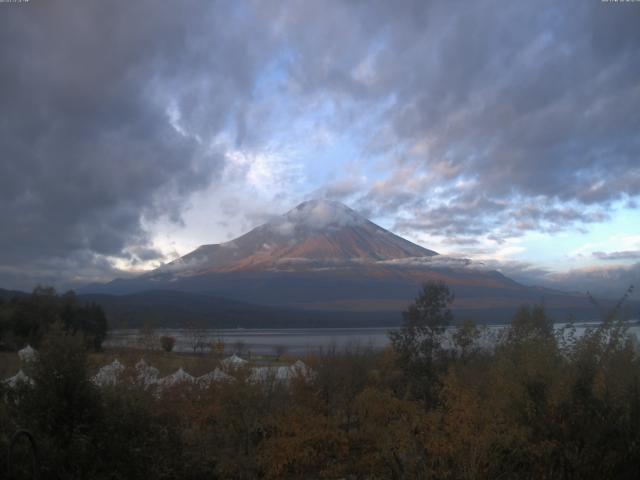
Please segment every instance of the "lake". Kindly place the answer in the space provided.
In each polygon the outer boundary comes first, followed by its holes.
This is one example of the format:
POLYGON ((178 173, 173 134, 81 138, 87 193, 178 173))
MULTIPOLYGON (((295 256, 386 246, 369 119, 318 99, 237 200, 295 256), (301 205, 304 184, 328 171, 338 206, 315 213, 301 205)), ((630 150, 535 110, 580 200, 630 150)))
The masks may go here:
MULTIPOLYGON (((371 327, 373 328, 313 328, 289 329, 156 329, 151 332, 145 332, 139 329, 122 329, 110 331, 104 346, 117 347, 144 348, 148 345, 158 349, 160 336, 171 336, 176 338, 175 352, 193 352, 195 344, 200 346, 197 351, 208 352, 211 344, 219 340, 225 344, 225 353, 232 353, 236 351, 249 352, 260 355, 275 355, 284 353, 302 355, 322 349, 331 349, 342 350, 355 347, 370 347, 374 349, 382 349, 389 344, 388 333, 392 328, 371 327)), ((488 325, 483 336, 485 342, 490 341, 505 325, 488 325)), ((587 327, 596 325, 596 323, 580 323, 575 325, 577 335, 581 335, 587 327)), ((640 326, 635 322, 628 327, 630 332, 640 338, 640 326)), ((556 324, 556 328, 563 328, 565 324, 556 324)))

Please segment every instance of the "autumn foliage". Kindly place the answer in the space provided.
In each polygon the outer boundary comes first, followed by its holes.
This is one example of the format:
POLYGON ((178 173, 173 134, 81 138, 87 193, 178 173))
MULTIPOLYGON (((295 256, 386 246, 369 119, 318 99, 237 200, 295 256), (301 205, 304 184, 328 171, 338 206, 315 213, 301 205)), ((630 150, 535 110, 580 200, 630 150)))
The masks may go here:
MULTIPOLYGON (((541 307, 522 307, 515 316, 511 327, 495 333, 466 322, 446 333, 448 295, 441 291, 436 305, 417 305, 409 319, 416 337, 403 330, 392 347, 382 352, 355 347, 346 352, 320 351, 305 360, 316 372, 312 379, 297 378, 287 384, 275 381, 253 382, 240 371, 237 382, 215 383, 205 390, 187 384, 170 387, 157 394, 127 385, 98 390, 87 383, 81 343, 69 338, 47 339, 42 358, 51 363, 35 366, 44 386, 3 394, 0 411, 1 441, 6 443, 8 432, 22 425, 32 430, 43 446, 42 458, 49 478, 328 479, 522 479, 635 478, 640 468, 640 350, 617 311, 606 317, 601 324, 578 336, 572 326, 556 329, 541 307), (53 370, 65 377, 64 388, 54 388, 44 380, 53 370), (68 403, 69 392, 78 392, 83 402, 68 403), (56 357, 73 359, 62 366, 56 357)), ((422 292, 416 302, 431 302, 435 286, 422 292)))

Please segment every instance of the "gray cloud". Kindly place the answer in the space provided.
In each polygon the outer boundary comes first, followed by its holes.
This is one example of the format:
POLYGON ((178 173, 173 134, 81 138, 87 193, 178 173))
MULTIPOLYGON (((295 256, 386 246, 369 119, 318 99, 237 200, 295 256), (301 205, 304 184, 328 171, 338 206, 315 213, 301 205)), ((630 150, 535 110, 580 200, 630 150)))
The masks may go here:
POLYGON ((640 250, 635 250, 633 251, 624 251, 608 252, 610 253, 599 251, 591 253, 596 258, 602 260, 640 260, 640 250))
POLYGON ((127 278, 141 272, 131 271, 123 271, 116 268, 105 258, 90 251, 85 250, 75 252, 65 257, 50 257, 46 258, 40 257, 30 260, 26 265, 14 265, 7 263, 0 265, 0 277, 2 281, 0 288, 9 288, 29 291, 38 284, 45 285, 54 285, 58 288, 64 289, 77 285, 85 285, 95 282, 105 282, 117 278, 127 278))
MULTIPOLYGON (((285 129, 318 105, 330 104, 332 113, 322 120, 332 131, 348 131, 358 137, 364 164, 381 158, 374 172, 337 172, 333 181, 313 191, 320 196, 345 200, 366 215, 397 219, 394 228, 401 233, 421 231, 446 235, 458 244, 471 244, 481 234, 499 241, 531 231, 552 232, 607 220, 611 204, 620 201, 635 209, 640 191, 640 86, 640 10, 637 5, 574 1, 510 2, 491 0, 460 4, 440 0, 300 2, 296 1, 215 3, 192 0, 168 7, 152 1, 54 1, 1 5, 0 28, 0 202, 3 226, 0 232, 0 283, 55 278, 55 269, 68 278, 95 278, 116 273, 106 255, 128 260, 135 265, 161 256, 151 247, 147 224, 163 216, 180 223, 184 203, 195 192, 220 182, 226 170, 224 146, 215 141, 219 132, 232 133, 232 144, 259 150, 276 128, 285 129), (270 68, 280 80, 270 102, 256 102, 262 73, 270 68), (289 116, 275 120, 272 112, 280 103, 289 116)), ((272 213, 260 205, 239 220, 250 225, 272 213)), ((235 200, 221 210, 237 211, 235 200)))
POLYGON ((629 200, 640 194, 639 154, 640 96, 637 80, 640 76, 640 10, 634 5, 613 6, 599 2, 503 2, 488 0, 462 6, 440 1, 370 2, 338 2, 330 7, 294 2, 282 7, 279 20, 298 56, 291 75, 295 88, 307 94, 332 94, 338 105, 349 105, 355 112, 349 118, 367 118, 376 108, 382 108, 384 121, 374 126, 369 144, 372 151, 391 153, 397 158, 386 180, 374 185, 360 200, 359 209, 384 214, 403 212, 413 219, 398 225, 440 233, 444 222, 448 234, 490 233, 499 238, 518 235, 528 230, 555 231, 607 219, 607 207, 617 200, 629 200))
POLYGON ((563 272, 557 272, 525 262, 513 261, 492 261, 473 262, 468 266, 472 268, 479 268, 499 271, 508 277, 525 285, 534 286, 540 286, 567 292, 591 293, 597 297, 608 298, 620 298, 630 286, 636 287, 630 299, 640 300, 638 288, 640 284, 640 261, 630 265, 615 265, 573 269, 563 272))
MULTIPOLYGON (((635 288, 631 298, 635 300, 640 299, 640 294, 638 291, 638 285, 640 285, 640 261, 631 265, 625 266, 597 267, 570 270, 566 272, 550 274, 546 285, 567 290, 580 291, 584 292, 587 291, 597 296, 613 298, 620 298, 632 284, 635 288)), ((635 312, 636 316, 640 312, 635 312)))
MULTIPOLYGON (((224 162, 223 152, 211 146, 211 140, 232 120, 242 102, 251 96, 257 74, 269 57, 264 55, 273 45, 270 34, 239 7, 220 12, 214 4, 192 1, 170 6, 151 1, 131 2, 35 2, 17 5, 3 5, 0 20, 0 50, 2 86, 0 93, 0 200, 3 226, 0 235, 0 261, 8 283, 13 283, 8 271, 21 271, 19 286, 38 280, 49 281, 48 268, 62 263, 92 274, 113 273, 104 255, 143 261, 159 257, 159 252, 148 247, 149 237, 145 224, 164 215, 179 223, 182 204, 191 193, 216 182, 224 162)), ((65 267, 58 272, 58 280, 73 273, 65 267)))

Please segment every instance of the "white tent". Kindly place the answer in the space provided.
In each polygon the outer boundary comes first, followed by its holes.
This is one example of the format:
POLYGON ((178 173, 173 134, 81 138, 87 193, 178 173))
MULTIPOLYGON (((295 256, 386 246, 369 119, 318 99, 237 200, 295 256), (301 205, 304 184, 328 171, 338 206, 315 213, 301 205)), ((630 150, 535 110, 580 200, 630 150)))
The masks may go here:
POLYGON ((36 359, 37 355, 37 351, 34 349, 29 345, 27 345, 27 346, 18 351, 18 355, 21 361, 25 363, 30 362, 36 359))
POLYGON ((291 373, 289 367, 283 366, 275 366, 273 367, 259 367, 253 368, 249 377, 249 380, 253 382, 264 382, 272 380, 279 382, 288 382, 291 373))
POLYGON ((289 366, 256 367, 251 370, 251 374, 248 379, 253 382, 259 382, 274 381, 287 383, 293 378, 297 377, 306 379, 310 379, 315 373, 302 361, 298 360, 293 365, 289 366))
POLYGON ((237 368, 247 364, 248 362, 237 355, 235 354, 230 357, 224 359, 221 363, 226 367, 230 367, 237 368))
POLYGON ((137 382, 145 386, 157 383, 158 380, 159 370, 156 368, 147 364, 143 358, 136 363, 135 368, 137 375, 137 382))
POLYGON ((189 374, 181 367, 180 367, 178 371, 161 379, 156 382, 160 385, 164 386, 168 386, 177 384, 182 383, 195 383, 195 378, 189 374))
POLYGON ((25 383, 32 385, 34 384, 34 381, 29 377, 20 369, 17 374, 3 381, 9 388, 14 388, 20 384, 25 383))
POLYGON ((99 386, 116 385, 119 381, 121 375, 125 368, 116 358, 111 364, 106 365, 101 368, 96 375, 92 378, 93 383, 99 386))
POLYGON ((251 369, 251 373, 248 380, 252 382, 264 382, 268 380, 273 377, 272 367, 256 367, 251 369))
POLYGON ((297 360, 294 364, 289 367, 291 377, 301 377, 308 380, 315 376, 315 372, 310 368, 306 364, 300 360, 297 360))
POLYGON ((223 382, 236 380, 233 377, 227 374, 218 368, 215 369, 215 370, 196 378, 196 383, 200 386, 204 388, 208 387, 211 383, 216 382, 223 382))
POLYGON ((288 381, 290 377, 291 374, 290 367, 281 366, 276 368, 275 369, 275 379, 279 381, 288 381))

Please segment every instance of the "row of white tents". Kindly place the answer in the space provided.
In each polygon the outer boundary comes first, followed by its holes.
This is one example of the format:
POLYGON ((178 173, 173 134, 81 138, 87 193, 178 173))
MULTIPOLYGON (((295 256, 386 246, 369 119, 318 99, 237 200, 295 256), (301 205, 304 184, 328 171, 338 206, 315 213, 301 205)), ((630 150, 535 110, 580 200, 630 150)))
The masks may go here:
MULTIPOLYGON (((192 376, 181 367, 175 372, 165 377, 159 378, 159 369, 147 364, 142 358, 134 367, 133 378, 134 382, 145 387, 153 385, 160 387, 164 387, 184 383, 194 384, 203 387, 207 387, 214 381, 229 381, 235 379, 230 375, 217 368, 213 371, 198 377, 192 376)), ((116 359, 113 362, 102 367, 92 379, 95 384, 102 387, 107 386, 114 386, 120 383, 124 380, 126 367, 116 359)))
MULTIPOLYGON (((235 354, 221 361, 221 368, 216 368, 212 371, 197 377, 192 376, 181 367, 175 372, 160 379, 158 369, 148 364, 142 359, 135 364, 133 372, 127 377, 126 367, 116 359, 111 363, 101 367, 92 379, 93 383, 101 387, 114 386, 122 382, 125 378, 132 378, 136 384, 146 387, 154 385, 160 388, 180 384, 192 384, 205 388, 215 382, 228 382, 237 379, 232 375, 241 369, 247 369, 248 362, 235 354)), ((252 382, 262 382, 273 381, 287 383, 294 378, 310 379, 315 373, 303 362, 299 360, 289 366, 273 366, 253 367, 248 370, 248 380, 252 382)), ((33 384, 33 380, 21 370, 16 374, 2 382, 11 388, 15 388, 20 382, 33 384)), ((29 346, 17 352, 24 364, 32 361, 38 353, 29 346)))
MULTIPOLYGON (((160 379, 158 369, 149 365, 142 359, 134 366, 135 372, 134 376, 135 382, 146 387, 153 385, 164 387, 183 383, 196 385, 205 388, 215 382, 227 382, 237 380, 233 375, 241 368, 245 368, 248 362, 235 355, 222 361, 223 368, 217 368, 203 375, 196 377, 191 375, 181 367, 175 372, 160 379)), ((261 382, 274 381, 287 383, 294 378, 310 379, 314 373, 303 361, 299 360, 288 366, 275 366, 253 367, 248 370, 248 380, 252 382, 261 382)), ((92 379, 95 384, 101 386, 112 386, 121 382, 125 373, 125 366, 116 359, 110 364, 103 366, 92 379)))
POLYGON ((2 382, 10 388, 14 388, 23 383, 27 383, 33 385, 34 381, 21 370, 19 370, 17 374, 7 379, 2 382))
MULTIPOLYGON (((17 374, 4 380, 3 383, 10 388, 14 388, 22 383, 29 384, 33 385, 33 380, 20 369, 17 374)), ((17 352, 20 359, 22 363, 26 365, 37 358, 37 351, 28 345, 17 352)))

